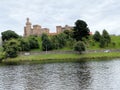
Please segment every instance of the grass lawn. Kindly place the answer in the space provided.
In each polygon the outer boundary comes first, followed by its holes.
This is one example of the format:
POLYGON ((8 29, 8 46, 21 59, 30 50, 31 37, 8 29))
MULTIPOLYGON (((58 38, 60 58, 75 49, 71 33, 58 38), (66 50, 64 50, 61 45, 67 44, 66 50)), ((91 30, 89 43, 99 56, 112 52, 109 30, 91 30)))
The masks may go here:
POLYGON ((105 53, 92 53, 80 54, 82 55, 78 54, 47 54, 35 55, 23 56, 19 56, 15 58, 9 58, 5 60, 2 61, 5 62, 21 62, 19 63, 24 62, 31 62, 42 63, 57 62, 69 62, 73 61, 71 62, 80 61, 87 61, 100 60, 104 59, 108 60, 114 58, 120 58, 120 52, 111 52, 107 53, 103 52, 105 53))

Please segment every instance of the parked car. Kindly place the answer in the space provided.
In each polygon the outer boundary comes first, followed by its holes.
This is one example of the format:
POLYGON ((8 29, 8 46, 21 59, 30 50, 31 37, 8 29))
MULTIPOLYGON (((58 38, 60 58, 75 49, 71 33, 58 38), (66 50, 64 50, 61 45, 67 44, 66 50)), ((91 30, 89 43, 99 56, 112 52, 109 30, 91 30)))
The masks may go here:
POLYGON ((105 50, 106 51, 103 51, 107 53, 111 51, 109 50, 105 50))

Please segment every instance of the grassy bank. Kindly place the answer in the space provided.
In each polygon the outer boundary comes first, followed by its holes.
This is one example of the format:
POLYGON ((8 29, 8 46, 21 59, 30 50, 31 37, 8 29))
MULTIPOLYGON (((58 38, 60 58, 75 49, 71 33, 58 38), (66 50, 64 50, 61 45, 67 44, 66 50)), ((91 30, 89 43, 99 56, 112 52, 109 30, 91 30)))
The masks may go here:
POLYGON ((88 53, 80 55, 81 54, 45 54, 37 55, 23 56, 19 56, 16 58, 11 58, 13 59, 9 58, 5 59, 7 60, 3 60, 3 63, 12 63, 10 62, 19 63, 29 62, 33 63, 31 62, 36 63, 44 63, 59 62, 71 62, 80 61, 84 61, 99 60, 105 59, 108 60, 114 58, 120 58, 120 52, 113 52, 107 53, 103 52, 105 53, 88 53))

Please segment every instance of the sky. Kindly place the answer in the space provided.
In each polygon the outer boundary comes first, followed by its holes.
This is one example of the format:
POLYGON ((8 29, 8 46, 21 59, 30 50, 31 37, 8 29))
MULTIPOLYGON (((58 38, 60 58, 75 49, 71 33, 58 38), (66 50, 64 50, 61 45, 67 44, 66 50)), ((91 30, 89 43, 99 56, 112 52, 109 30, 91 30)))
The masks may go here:
POLYGON ((107 33, 113 34, 120 35, 120 9, 120 0, 0 0, 0 33, 7 30, 12 30, 16 32, 17 34, 22 35, 24 34, 24 27, 26 22, 26 18, 29 17, 30 21, 32 24, 33 25, 39 24, 40 25, 44 28, 45 27, 50 29, 50 32, 56 32, 56 26, 58 25, 65 26, 66 24, 72 26, 74 26, 74 24, 79 18, 79 20, 83 20, 87 23, 90 30, 90 31, 94 33, 97 29, 101 34, 104 28, 105 29, 109 32, 107 33))

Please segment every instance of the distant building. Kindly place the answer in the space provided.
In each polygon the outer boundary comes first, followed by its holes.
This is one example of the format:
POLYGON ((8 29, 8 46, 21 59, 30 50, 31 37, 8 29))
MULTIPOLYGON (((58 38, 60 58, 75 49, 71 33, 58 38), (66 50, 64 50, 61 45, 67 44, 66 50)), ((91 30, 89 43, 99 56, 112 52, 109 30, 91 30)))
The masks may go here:
POLYGON ((44 33, 49 34, 49 29, 47 28, 43 28, 39 25, 33 25, 33 28, 31 22, 29 22, 29 18, 27 18, 26 26, 24 28, 24 36, 26 37, 32 35, 40 36, 40 35, 44 33))
POLYGON ((65 25, 65 27, 60 26, 56 26, 56 30, 57 34, 64 32, 66 30, 72 30, 74 28, 71 26, 65 25))
POLYGON ((61 33, 66 30, 72 30, 73 28, 73 27, 66 25, 65 26, 65 27, 60 26, 56 26, 56 32, 54 33, 50 33, 50 30, 47 28, 43 28, 39 25, 33 25, 32 27, 31 21, 30 23, 29 18, 27 18, 26 26, 24 28, 24 36, 27 37, 31 35, 39 36, 43 34, 44 33, 48 34, 49 35, 56 35, 61 33))

